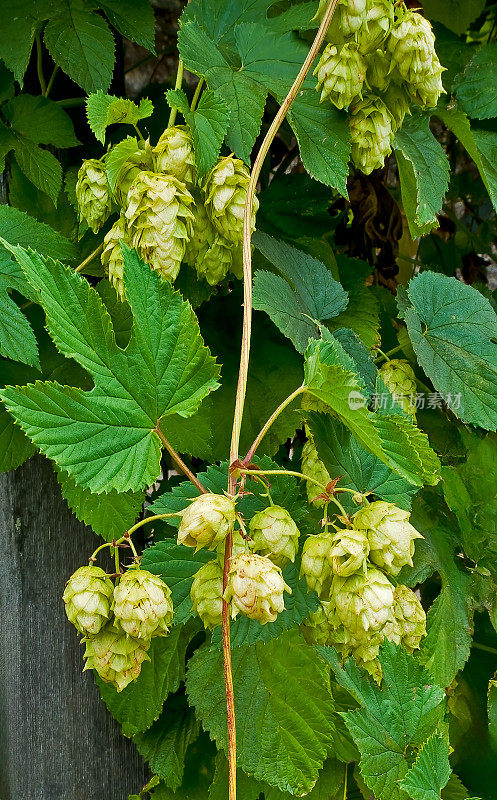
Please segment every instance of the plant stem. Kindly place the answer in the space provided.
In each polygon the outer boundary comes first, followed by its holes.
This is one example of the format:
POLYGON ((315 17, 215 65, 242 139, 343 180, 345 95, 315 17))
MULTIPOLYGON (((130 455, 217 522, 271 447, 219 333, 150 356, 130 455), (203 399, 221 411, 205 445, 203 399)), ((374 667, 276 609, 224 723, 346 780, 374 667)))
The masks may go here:
POLYGON ((471 646, 475 649, 497 655, 497 648, 492 647, 473 641, 471 646))
MULTIPOLYGON (((252 217, 255 193, 258 181, 264 161, 277 132, 300 89, 320 49, 339 0, 331 0, 306 59, 266 134, 253 165, 248 186, 244 211, 243 240, 243 270, 244 292, 243 326, 238 380, 230 450, 230 465, 238 460, 240 437, 247 385, 250 354, 252 317, 252 282, 251 239, 252 217)), ((229 611, 227 603, 223 600, 223 623, 222 627, 224 670, 227 710, 228 738, 229 800, 236 800, 236 730, 230 644, 229 611)), ((232 533, 226 539, 224 566, 224 576, 226 580, 232 548, 232 533)), ((236 492, 236 476, 230 473, 228 488, 232 497, 236 492)))
POLYGON ((128 536, 132 535, 135 531, 144 525, 150 522, 167 518, 181 516, 180 513, 173 512, 171 513, 166 513, 154 515, 147 517, 140 521, 130 528, 127 532, 128 536))
POLYGON ((391 356, 397 353, 398 352, 403 350, 403 345, 398 345, 390 350, 386 353, 385 353, 378 348, 376 348, 377 351, 380 355, 381 356, 374 360, 377 361, 382 359, 380 358, 386 359, 384 360, 389 361, 391 356))
POLYGON ((169 453, 175 463, 183 473, 197 488, 202 493, 206 493, 207 491, 191 470, 188 467, 181 458, 181 457, 171 445, 165 437, 158 425, 155 430, 163 445, 169 453))
MULTIPOLYGON (((178 63, 178 67, 177 71, 175 84, 174 89, 181 89, 183 77, 184 67, 183 61, 180 59, 178 63)), ((177 112, 177 110, 174 106, 171 110, 168 122, 167 128, 172 127, 175 123, 177 112)))
POLYGON ((119 574, 121 570, 120 564, 119 553, 119 548, 116 546, 114 549, 114 554, 115 570, 116 574, 119 574))
POLYGON ((205 78, 201 77, 198 82, 192 99, 190 109, 192 112, 196 109, 199 98, 205 82, 205 78))
POLYGON ((39 34, 36 38, 36 46, 37 56, 36 60, 37 66, 37 73, 42 95, 46 96, 45 95, 47 89, 44 75, 43 71, 42 58, 43 57, 41 39, 39 34))
POLYGON ((290 403, 306 390, 305 384, 303 384, 286 398, 278 407, 268 419, 251 446, 243 462, 245 464, 250 463, 260 443, 272 425, 278 417, 290 403))
POLYGON ((144 140, 143 136, 137 124, 133 124, 132 128, 133 127, 137 135, 139 141, 141 142, 145 141, 144 140))
POLYGON ((63 108, 68 108, 80 106, 85 105, 86 101, 84 97, 77 97, 73 98, 70 98, 56 101, 59 106, 63 108))
POLYGON ((93 261, 96 256, 100 254, 104 247, 104 245, 102 242, 95 250, 90 253, 88 257, 77 266, 74 271, 78 273, 82 271, 87 265, 93 261))
POLYGON ((58 67, 56 64, 53 70, 52 74, 49 80, 49 82, 45 91, 44 96, 48 97, 51 91, 56 75, 58 71, 58 67))

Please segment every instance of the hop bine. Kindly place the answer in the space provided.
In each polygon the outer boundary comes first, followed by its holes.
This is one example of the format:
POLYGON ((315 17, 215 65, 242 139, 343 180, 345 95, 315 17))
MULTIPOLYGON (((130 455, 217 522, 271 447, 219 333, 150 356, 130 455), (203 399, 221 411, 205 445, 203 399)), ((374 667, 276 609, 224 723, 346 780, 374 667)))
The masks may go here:
POLYGON ((284 567, 289 560, 294 562, 298 547, 299 531, 295 523, 286 509, 280 506, 272 505, 253 516, 249 524, 249 529, 255 551, 270 557, 272 561, 280 567, 284 567))
POLYGON ((233 527, 236 519, 235 503, 231 498, 221 495, 207 493, 201 495, 191 502, 189 506, 183 511, 179 528, 177 542, 198 550, 205 547, 212 550, 221 542, 225 540, 226 536, 233 527))
POLYGON ((97 566, 90 565, 81 567, 72 575, 67 583, 63 596, 67 616, 69 620, 82 635, 97 635, 111 615, 113 600, 114 585, 104 570, 97 566))
POLYGON ((112 202, 105 168, 102 161, 94 159, 84 160, 79 170, 76 186, 76 197, 78 205, 80 221, 83 218, 96 235, 110 215, 112 202))
POLYGON ((170 588, 157 576, 146 570, 131 567, 121 578, 114 591, 114 615, 124 631, 131 637, 141 640, 148 640, 154 636, 166 636, 173 616, 173 607, 170 588))
POLYGON ((256 554, 242 554, 231 559, 227 585, 224 598, 231 608, 231 616, 236 617, 239 612, 251 619, 256 620, 262 624, 275 621, 278 613, 284 611, 284 599, 283 595, 285 590, 291 594, 291 589, 285 582, 280 568, 273 563, 269 558, 256 554))
POLYGON ((83 641, 86 645, 84 671, 94 668, 103 681, 114 685, 119 693, 136 679, 140 673, 143 661, 150 659, 147 653, 150 642, 136 639, 127 635, 119 626, 109 622, 96 636, 87 637, 83 641))

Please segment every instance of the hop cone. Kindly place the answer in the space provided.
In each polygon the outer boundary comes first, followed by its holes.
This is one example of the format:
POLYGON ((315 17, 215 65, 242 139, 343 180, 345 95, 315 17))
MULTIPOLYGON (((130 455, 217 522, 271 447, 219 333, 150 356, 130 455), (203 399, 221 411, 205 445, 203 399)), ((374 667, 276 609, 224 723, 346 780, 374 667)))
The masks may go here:
POLYGON ((329 619, 328 613, 328 607, 332 605, 329 601, 321 601, 316 611, 312 612, 305 621, 301 627, 302 634, 307 643, 313 645, 328 645, 333 635, 333 627, 329 619))
POLYGON ((101 256, 101 263, 108 275, 110 281, 113 285, 121 300, 124 300, 125 294, 123 275, 124 264, 120 245, 121 241, 128 242, 128 237, 126 229, 126 221, 124 215, 121 215, 104 237, 104 249, 101 256))
POLYGON ((326 594, 331 584, 332 571, 330 557, 331 550, 333 543, 333 533, 323 533, 322 534, 312 535, 307 538, 303 546, 301 566, 301 575, 305 576, 307 583, 309 589, 316 591, 318 595, 323 596, 326 594))
POLYGON ((231 561, 227 585, 224 597, 227 602, 231 604, 231 614, 233 618, 240 612, 249 618, 257 620, 262 624, 275 621, 277 614, 284 610, 284 599, 283 594, 285 590, 291 594, 291 590, 284 581, 281 570, 269 558, 256 554, 240 554, 231 561))
POLYGON ((229 243, 222 236, 217 235, 212 245, 202 253, 196 263, 197 272, 198 278, 204 278, 211 286, 215 286, 226 277, 226 275, 233 265, 233 254, 229 243))
MULTIPOLYGON (((339 0, 330 26, 327 33, 326 38, 331 42, 342 42, 347 39, 354 37, 365 23, 368 0, 339 0)), ((329 0, 320 0, 318 10, 314 18, 320 25, 329 5, 329 0)))
POLYGON ((393 620, 388 622, 385 628, 385 637, 397 644, 402 644, 410 653, 419 648, 421 640, 426 634, 426 615, 417 597, 413 591, 404 585, 398 585, 394 590, 393 620))
POLYGON ((354 165, 365 174, 369 174, 374 170, 382 167, 386 158, 390 153, 394 133, 392 122, 392 117, 383 101, 375 95, 370 95, 352 107, 349 122, 350 126, 352 149, 351 154, 354 165))
POLYGON ((161 172, 175 177, 186 184, 193 184, 196 175, 194 145, 189 131, 186 126, 176 126, 165 129, 153 151, 157 172, 161 172))
POLYGON ((170 588, 157 576, 146 570, 131 568, 121 577, 114 591, 114 616, 128 635, 141 640, 147 640, 154 636, 166 636, 173 616, 173 607, 170 588))
POLYGON ((412 561, 415 545, 415 539, 422 538, 418 532, 409 522, 410 514, 390 503, 382 501, 377 501, 361 509, 354 515, 353 522, 355 528, 365 531, 370 545, 369 559, 379 567, 394 576, 398 574, 403 566, 408 564, 412 566, 412 561))
POLYGON ((435 49, 435 38, 429 21, 419 13, 407 10, 398 20, 392 28, 388 42, 387 47, 403 79, 410 84, 415 84, 421 81, 441 68, 435 49))
MULTIPOLYGON (((302 450, 301 461, 301 465, 302 473, 312 479, 325 486, 332 480, 324 464, 319 458, 317 450, 312 437, 309 437, 302 450)), ((316 507, 320 507, 324 506, 326 501, 323 499, 316 499, 320 493, 319 487, 311 481, 306 481, 307 494, 309 503, 316 507)))
POLYGON ((200 618, 207 629, 212 629, 222 624, 223 571, 217 560, 213 560, 208 562, 201 567, 195 575, 190 592, 193 608, 200 618))
POLYGON ((183 512, 178 532, 177 542, 198 550, 205 547, 212 550, 225 539, 228 533, 234 526, 236 517, 234 500, 225 496, 207 493, 201 495, 191 502, 189 506, 183 512))
POLYGON ((272 561, 283 568, 289 560, 293 562, 297 553, 299 536, 299 530, 287 510, 280 506, 272 505, 262 511, 255 514, 249 522, 249 531, 254 543, 254 550, 266 556, 270 556, 272 561))
POLYGON ((159 272, 162 278, 173 282, 177 276, 186 250, 186 244, 191 235, 193 215, 190 206, 193 202, 193 197, 182 182, 171 176, 161 175, 145 171, 139 173, 128 192, 128 206, 125 212, 132 245, 152 268, 159 272))
POLYGON ((197 262, 209 249, 215 240, 217 233, 208 215, 201 197, 196 192, 194 195, 194 204, 192 207, 193 218, 192 223, 192 234, 186 245, 184 260, 188 264, 193 267, 197 267, 197 262))
POLYGON ((333 537, 331 550, 329 555, 331 562, 333 573, 342 577, 346 577, 365 568, 367 559, 369 552, 369 543, 366 534, 360 530, 347 529, 338 531, 333 537))
POLYGON ((416 413, 415 403, 413 401, 416 395, 416 379, 413 371, 408 361, 400 359, 394 359, 385 363, 380 370, 380 375, 396 403, 410 416, 415 417, 416 413))
POLYGON ((386 576, 378 570, 372 567, 366 571, 357 573, 349 577, 334 576, 331 591, 332 598, 336 605, 337 614, 346 630, 354 636, 363 640, 367 639, 371 632, 378 632, 385 624, 390 616, 393 603, 393 587, 386 576))
POLYGON ((84 161, 79 171, 76 186, 76 197, 78 204, 80 220, 84 219, 93 232, 97 233, 110 215, 111 209, 111 201, 110 190, 104 165, 101 160, 90 159, 84 161))
POLYGON ((445 92, 442 81, 443 68, 438 64, 434 65, 433 70, 425 75, 421 80, 408 84, 407 88, 411 98, 418 105, 428 108, 434 108, 437 104, 441 94, 445 92))
POLYGON ((317 90, 321 90, 320 102, 327 98, 339 109, 345 108, 362 97, 362 91, 367 69, 366 62, 359 52, 356 43, 347 43, 339 50, 331 44, 327 45, 313 74, 317 76, 317 90))
MULTIPOLYGON (((124 162, 121 163, 118 170, 114 190, 114 196, 116 200, 122 208, 126 208, 129 188, 142 171, 154 171, 154 163, 153 152, 149 142, 138 143, 136 140, 130 140, 136 142, 136 147, 135 151, 130 153, 124 162)), ((107 157, 110 169, 113 150, 111 150, 107 157)))
POLYGON ((88 637, 82 641, 86 642, 85 657, 86 661, 84 670, 95 669, 103 681, 114 685, 119 693, 139 676, 143 660, 150 660, 147 651, 151 641, 137 640, 127 635, 119 626, 109 623, 96 636, 88 637))
POLYGON ((386 91, 392 80, 391 63, 390 55, 380 50, 378 50, 369 55, 366 60, 367 66, 367 75, 366 79, 369 86, 375 90, 382 92, 386 91))
POLYGON ((391 0, 368 0, 365 15, 365 19, 364 23, 357 32, 357 39, 362 53, 369 53, 383 46, 385 41, 389 34, 394 22, 394 2, 391 0))
MULTIPOLYGON (((409 100, 404 85, 400 85, 393 80, 383 93, 382 98, 392 118, 393 129, 396 130, 401 127, 406 115, 410 114, 409 105, 409 100)), ((395 72, 392 76, 395 77, 395 72)))
MULTIPOLYGON (((204 188, 206 199, 206 206, 211 219, 218 232, 230 243, 237 244, 243 239, 243 222, 244 208, 249 180, 249 171, 241 160, 229 156, 219 160, 212 170, 207 178, 204 188)), ((255 217, 258 207, 258 202, 256 197, 254 203, 252 222, 252 230, 255 230, 255 217)))
POLYGON ((63 596, 67 617, 80 633, 87 635, 93 635, 98 634, 102 627, 110 617, 112 606, 114 587, 112 582, 105 572, 98 566, 89 565, 81 567, 72 575, 67 583, 63 596))

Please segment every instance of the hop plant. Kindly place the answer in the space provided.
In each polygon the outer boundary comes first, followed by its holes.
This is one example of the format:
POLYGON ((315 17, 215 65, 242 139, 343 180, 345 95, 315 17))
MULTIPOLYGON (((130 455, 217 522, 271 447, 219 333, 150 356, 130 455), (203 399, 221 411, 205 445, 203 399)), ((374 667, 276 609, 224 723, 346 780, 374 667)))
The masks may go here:
POLYGON ((388 42, 387 47, 403 79, 409 84, 417 83, 441 68, 435 48, 435 38, 429 21, 421 14, 411 11, 405 11, 399 18, 392 28, 388 42))
POLYGON ((223 598, 231 605, 231 614, 233 618, 240 612, 249 618, 254 619, 263 624, 275 621, 278 613, 284 611, 284 599, 283 595, 285 590, 291 594, 291 589, 285 582, 280 568, 267 557, 253 553, 239 555, 231 560, 227 587, 223 598))
POLYGON ((404 565, 412 565, 416 539, 423 537, 409 522, 410 513, 384 501, 377 501, 361 509, 354 515, 353 524, 356 529, 365 531, 369 541, 370 549, 369 557, 372 562, 382 569, 394 576, 398 574, 404 565))
POLYGON ((388 54, 380 50, 377 50, 369 55, 366 60, 367 66, 367 72, 366 79, 368 86, 378 91, 382 92, 386 91, 392 81, 391 60, 388 54))
POLYGON ((124 264, 122 254, 121 245, 121 241, 128 242, 125 217, 122 213, 119 218, 104 237, 104 249, 101 256, 101 262, 107 274, 110 281, 113 285, 121 300, 125 299, 125 289, 123 277, 124 264))
POLYGON ((115 618, 128 635, 140 640, 147 640, 154 636, 166 636, 173 616, 173 606, 171 598, 171 590, 159 577, 146 570, 131 567, 120 579, 114 591, 114 612, 115 618))
POLYGON ((408 361, 401 359, 393 359, 385 363, 380 370, 380 375, 391 394, 394 400, 406 413, 415 419, 416 413, 416 409, 414 399, 416 396, 416 380, 415 375, 408 361))
MULTIPOLYGON (((250 177, 248 169, 242 161, 231 156, 219 160, 209 174, 204 185, 207 210, 216 229, 229 243, 236 244, 242 240, 243 234, 243 217, 248 185, 250 177)), ((255 218, 258 207, 258 200, 254 197, 254 202, 251 229, 255 230, 255 218)))
POLYGON ((230 498, 223 495, 218 495, 210 493, 205 493, 194 499, 183 512, 178 532, 177 542, 198 550, 205 547, 212 550, 221 542, 225 540, 228 533, 234 526, 236 517, 235 510, 235 502, 230 498))
POLYGON ((391 0, 368 0, 365 11, 364 22, 357 32, 357 40, 362 53, 368 53, 375 51, 382 47, 389 34, 394 22, 394 2, 391 0))
POLYGON ((406 115, 410 113, 409 101, 404 82, 401 85, 392 80, 386 89, 382 94, 382 99, 392 118, 393 129, 396 130, 401 127, 406 115))
MULTIPOLYGON (((320 459, 312 436, 309 437, 302 450, 301 461, 301 465, 302 473, 312 479, 325 486, 332 480, 324 464, 320 459)), ((326 501, 323 497, 318 499, 319 491, 319 487, 311 481, 306 481, 306 487, 309 504, 319 507, 324 506, 326 501)))
POLYGON ((182 182, 171 176, 161 175, 146 171, 139 173, 130 187, 128 194, 128 205, 125 212, 132 246, 136 248, 140 254, 163 278, 172 282, 177 277, 186 249, 186 244, 191 235, 193 215, 190 206, 193 202, 193 197, 182 182))
POLYGON ((208 562, 201 567, 195 575, 192 585, 190 594, 192 602, 193 609, 200 618, 207 629, 212 629, 222 624, 223 586, 223 571, 217 560, 213 560, 208 562))
POLYGON ((313 74, 317 76, 317 90, 321 90, 320 103, 327 98, 339 109, 343 109, 361 98, 367 67, 366 63, 359 51, 356 43, 347 43, 339 49, 333 45, 328 43, 313 74))
POLYGON ((293 562, 297 553, 299 536, 299 531, 293 519, 285 508, 276 505, 272 505, 252 516, 249 525, 249 529, 253 542, 254 550, 264 555, 270 556, 271 560, 279 566, 284 567, 289 560, 293 562))
POLYGON ((111 212, 111 196, 104 164, 101 160, 89 159, 84 161, 79 170, 76 186, 76 197, 78 205, 80 220, 84 219, 95 235, 105 223, 111 212))
POLYGON ((360 530, 347 529, 340 530, 333 536, 331 549, 329 554, 333 573, 340 576, 345 577, 349 576, 361 570, 365 569, 370 547, 366 534, 360 530))
POLYGON ((352 159, 356 167, 366 174, 370 174, 374 170, 382 167, 386 158, 390 153, 394 133, 392 117, 383 101, 375 95, 369 95, 351 108, 351 114, 349 119, 352 146, 351 153, 352 159))
POLYGON ((190 132, 186 126, 176 126, 165 129, 153 151, 155 160, 156 171, 171 175, 188 185, 194 183, 196 175, 194 146, 190 132))
POLYGON ((426 634, 426 615, 419 600, 414 592, 404 585, 398 585, 394 591, 393 620, 387 624, 385 631, 386 637, 397 644, 401 644, 411 653, 420 647, 421 640, 426 634))
POLYGON ((303 547, 301 565, 301 576, 304 575, 309 589, 314 590, 320 596, 325 596, 331 584, 332 571, 330 555, 333 544, 333 533, 323 533, 309 536, 306 540, 303 547))
POLYGON ((86 662, 83 671, 94 668, 103 681, 114 685, 119 693, 139 676, 143 662, 150 659, 147 653, 150 642, 136 639, 127 635, 119 626, 109 622, 96 636, 87 637, 83 640, 86 644, 85 655, 86 662))
POLYGON ((110 617, 112 608, 114 587, 109 577, 99 566, 89 565, 78 568, 67 583, 63 596, 66 613, 69 620, 81 634, 88 635, 98 634, 102 627, 110 617))
POLYGON ((393 586, 385 575, 373 566, 362 572, 356 573, 348 577, 334 576, 331 588, 331 596, 336 606, 338 617, 347 631, 354 636, 363 640, 373 632, 378 632, 385 624, 390 617, 394 598, 393 593, 393 586))
POLYGON ((211 246, 202 253, 196 263, 197 274, 199 278, 203 278, 212 286, 216 285, 225 278, 228 272, 233 267, 233 255, 232 250, 228 242, 222 236, 217 235, 211 246))
MULTIPOLYGON (((131 186, 139 174, 143 171, 149 171, 154 172, 154 161, 153 152, 151 147, 149 141, 136 143, 136 139, 132 139, 136 144, 136 149, 132 152, 128 154, 126 159, 120 164, 115 182, 114 193, 114 197, 117 203, 124 209, 127 205, 128 191, 131 186)), ((107 161, 110 167, 113 151, 114 150, 110 150, 107 156, 107 161)))

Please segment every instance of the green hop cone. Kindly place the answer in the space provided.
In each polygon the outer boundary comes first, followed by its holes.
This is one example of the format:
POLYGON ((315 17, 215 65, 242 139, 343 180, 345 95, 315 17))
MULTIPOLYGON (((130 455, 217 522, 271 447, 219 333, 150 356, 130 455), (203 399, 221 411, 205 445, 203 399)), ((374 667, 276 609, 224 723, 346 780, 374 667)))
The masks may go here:
MULTIPOLYGON (((322 485, 327 486, 331 480, 331 478, 324 464, 320 459, 312 436, 309 437, 302 450, 301 461, 301 469, 303 474, 316 481, 322 485)), ((306 481, 306 487, 309 504, 319 507, 323 507, 327 501, 323 498, 316 499, 320 493, 319 487, 311 481, 306 481)))
POLYGON ((212 629, 222 624, 223 586, 223 572, 222 568, 217 560, 213 560, 203 565, 194 576, 190 594, 192 602, 193 609, 202 621, 206 629, 212 629))
POLYGON ((197 267, 197 262, 201 257, 211 246, 217 235, 216 231, 209 217, 202 199, 197 192, 193 193, 194 201, 192 208, 193 217, 192 224, 192 234, 186 245, 184 260, 188 264, 193 267, 197 267))
MULTIPOLYGON (((341 43, 346 40, 354 37, 365 23, 368 0, 338 0, 334 15, 325 38, 332 43, 341 43)), ((320 24, 322 21, 325 13, 329 7, 329 0, 319 0, 319 5, 317 13, 313 19, 320 24)))
POLYGON ((119 693, 139 676, 143 662, 150 659, 146 651, 150 645, 150 640, 139 640, 129 636, 117 625, 109 622, 96 636, 88 637, 82 641, 86 643, 84 671, 94 669, 104 682, 113 684, 119 693))
POLYGON ((121 577, 114 591, 114 612, 115 618, 128 635, 141 640, 147 640, 154 636, 166 636, 173 616, 173 606, 171 598, 171 590, 159 577, 146 570, 132 567, 121 577))
POLYGON ((89 159, 84 161, 79 171, 76 186, 76 197, 78 205, 80 221, 83 218, 95 234, 99 231, 111 213, 111 196, 104 164, 101 160, 89 159))
POLYGON ((311 535, 306 539, 303 547, 301 565, 301 575, 305 576, 308 588, 315 591, 320 596, 324 596, 328 593, 331 583, 332 571, 330 555, 333 544, 333 533, 320 533, 322 534, 311 535))
POLYGON ((72 575, 67 583, 63 596, 67 616, 69 620, 82 635, 97 635, 111 615, 114 587, 112 582, 102 568, 92 565, 81 567, 72 575))
POLYGON ((328 601, 321 601, 316 611, 312 612, 307 618, 300 628, 302 634, 307 643, 311 645, 321 645, 325 646, 331 643, 330 641, 333 635, 333 627, 329 617, 329 608, 332 604, 328 601))
POLYGON ((348 577, 334 576, 331 588, 331 596, 336 606, 338 616, 347 631, 353 636, 362 640, 366 639, 370 634, 380 631, 390 617, 394 599, 393 592, 393 586, 385 575, 373 567, 365 571, 356 573, 348 577))
POLYGON ((128 242, 128 237, 125 218, 123 213, 104 237, 104 249, 101 256, 101 262, 110 280, 121 300, 125 299, 125 290, 123 278, 124 265, 121 248, 120 241, 128 242))
POLYGON ((233 253, 230 245, 225 238, 217 234, 211 246, 203 251, 200 255, 196 263, 197 276, 206 280, 209 285, 214 286, 224 279, 232 266, 233 253))
POLYGON ((413 370, 408 361, 401 359, 392 359, 384 364, 381 368, 379 374, 392 395, 392 399, 408 414, 415 419, 416 414, 415 399, 417 391, 416 379, 413 370))
POLYGON ((365 568, 370 547, 367 536, 363 531, 351 529, 340 530, 333 536, 332 545, 329 556, 331 563, 333 573, 342 577, 346 577, 365 568))
POLYGON ((349 105, 362 97, 362 91, 367 69, 366 62, 359 52, 358 47, 355 43, 349 43, 342 46, 339 51, 332 43, 327 45, 313 74, 317 77, 317 90, 321 90, 320 103, 327 98, 339 109, 348 108, 349 105))
MULTIPOLYGON (((249 170, 241 160, 229 156, 219 160, 209 174, 204 185, 207 211, 217 231, 230 243, 237 244, 243 239, 243 223, 244 209, 250 176, 249 170)), ((255 230, 255 217, 258 207, 258 199, 254 198, 251 230, 255 230)))
POLYGON ((236 520, 235 503, 232 499, 223 495, 218 495, 210 493, 205 493, 196 498, 182 513, 181 521, 178 531, 177 543, 198 549, 205 547, 212 550, 224 541, 229 531, 233 529, 236 520))
POLYGON ((392 80, 391 63, 391 59, 388 54, 383 51, 378 50, 366 57, 367 69, 367 73, 366 80, 369 87, 376 91, 383 92, 387 90, 392 80))
POLYGON ((155 162, 156 171, 171 175, 188 185, 194 183, 196 174, 194 146, 189 129, 185 126, 175 126, 165 129, 153 151, 155 162))
POLYGON ((272 505, 252 516, 249 525, 249 531, 252 538, 254 551, 270 557, 273 562, 283 568, 289 560, 293 562, 297 553, 299 536, 299 531, 293 519, 285 508, 276 505, 272 505))
POLYGON ((397 644, 401 644, 411 653, 420 647, 421 640, 426 634, 426 615, 417 597, 413 591, 404 585, 398 585, 394 590, 393 619, 386 624, 385 631, 386 638, 397 644))
POLYGON ((409 522, 410 513, 384 501, 377 501, 359 510, 353 517, 353 524, 356 529, 364 531, 369 541, 370 549, 369 557, 372 562, 391 575, 397 575, 404 565, 412 565, 412 558, 414 554, 415 540, 423 537, 409 522))
POLYGON ((354 165, 365 174, 370 174, 373 170, 381 168, 384 164, 386 158, 391 152, 394 133, 392 117, 383 101, 375 95, 369 95, 351 108, 349 121, 351 137, 351 155, 354 165))
POLYGON ((388 36, 394 22, 394 4, 393 0, 367 0, 364 23, 357 32, 357 40, 362 53, 370 53, 384 47, 384 43, 388 36))
POLYGON ((130 187, 128 194, 128 205, 125 212, 131 243, 145 261, 165 279, 173 282, 178 275, 181 263, 184 257, 187 243, 192 233, 193 214, 190 207, 194 200, 184 183, 173 177, 144 171, 139 173, 130 187))
MULTIPOLYGON (((392 118, 393 131, 395 131, 401 127, 406 115, 410 113, 409 98, 405 88, 405 84, 400 85, 393 80, 382 94, 382 99, 392 118)), ((395 78, 395 72, 390 74, 395 78)))
POLYGON ((445 92, 442 81, 442 74, 444 70, 439 64, 435 64, 432 71, 423 76, 421 80, 408 84, 407 88, 410 96, 415 104, 427 108, 432 108, 436 107, 441 94, 445 92))
POLYGON ((223 598, 230 604, 232 618, 236 617, 239 612, 251 619, 256 620, 262 624, 275 621, 278 613, 284 611, 284 590, 291 594, 291 589, 285 582, 280 568, 267 557, 253 553, 249 554, 240 554, 231 560, 227 587, 223 598))
POLYGON ((136 146, 136 150, 129 152, 128 150, 126 160, 119 162, 115 168, 112 160, 114 151, 110 150, 106 157, 106 161, 109 174, 117 172, 115 176, 114 191, 114 197, 117 203, 124 209, 126 208, 128 192, 130 187, 141 171, 154 171, 154 163, 153 152, 151 147, 149 141, 139 142, 134 138, 130 138, 125 141, 133 142, 136 146))
POLYGON ((391 30, 387 46, 402 78, 410 84, 419 82, 429 75, 441 68, 435 49, 435 39, 431 25, 427 19, 419 13, 407 10, 401 14, 391 30))

